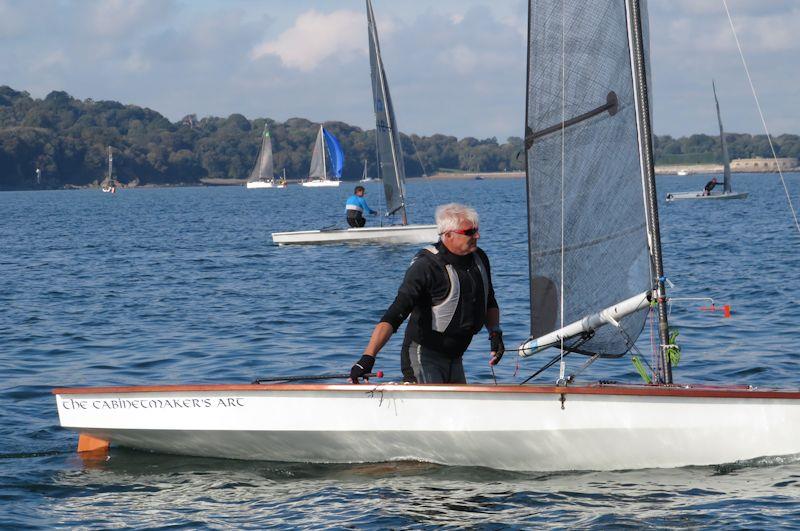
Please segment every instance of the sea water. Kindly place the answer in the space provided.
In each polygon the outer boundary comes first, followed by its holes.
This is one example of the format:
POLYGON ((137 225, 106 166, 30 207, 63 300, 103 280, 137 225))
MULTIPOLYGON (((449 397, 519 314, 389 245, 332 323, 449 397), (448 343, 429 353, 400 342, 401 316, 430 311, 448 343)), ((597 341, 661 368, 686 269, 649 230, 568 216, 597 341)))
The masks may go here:
MULTIPOLYGON (((258 377, 348 372, 363 350, 373 327, 392 300, 417 245, 273 246, 269 233, 344 225, 344 202, 353 185, 345 182, 339 189, 162 188, 122 190, 113 195, 93 190, 0 193, 0 488, 0 526, 15 528, 94 527, 254 528, 275 527, 423 528, 428 527, 640 527, 796 528, 800 519, 800 460, 787 456, 719 466, 608 472, 523 473, 416 463, 337 465, 237 461, 162 455, 113 448, 107 460, 83 462, 75 453, 76 434, 59 429, 53 387, 190 383, 247 383, 258 377)), ((732 317, 697 309, 709 301, 677 301, 671 309, 671 325, 679 329, 683 357, 674 372, 676 381, 800 388, 800 308, 800 241, 778 175, 735 175, 735 189, 751 193, 747 200, 660 203, 665 268, 674 298, 707 297, 732 307, 732 317)), ((476 206, 481 216, 481 245, 490 256, 507 345, 514 346, 528 337, 529 317, 525 185, 522 179, 409 182, 411 221, 429 224, 436 204, 456 200, 476 206)), ((469 381, 492 384, 486 334, 477 335, 464 359, 469 381)), ((580 378, 635 381, 639 378, 629 359, 596 362, 580 378)), ((495 372, 499 383, 516 383, 528 377, 546 358, 519 360, 509 353, 495 372)), ((385 347, 376 365, 390 381, 399 379, 399 336, 385 347)), ((659 194, 701 188, 708 177, 658 177, 659 194)), ((800 206, 800 175, 786 175, 794 207, 800 206)), ((380 208, 381 184, 367 184, 367 199, 373 208, 380 208)), ((649 325, 638 344, 649 354, 649 325)), ((558 376, 555 367, 537 379, 549 383, 558 376)), ((567 372, 576 370, 584 359, 571 360, 567 372)))

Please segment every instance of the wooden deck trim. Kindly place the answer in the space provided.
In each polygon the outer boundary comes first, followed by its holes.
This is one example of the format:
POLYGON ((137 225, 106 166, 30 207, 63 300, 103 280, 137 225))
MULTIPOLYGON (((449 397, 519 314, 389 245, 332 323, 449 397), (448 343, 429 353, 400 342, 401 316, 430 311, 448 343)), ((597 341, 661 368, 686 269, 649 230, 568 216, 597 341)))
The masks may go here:
POLYGON ((800 400, 800 390, 754 389, 747 386, 715 386, 683 385, 661 386, 630 384, 597 384, 562 387, 541 385, 457 385, 423 384, 404 385, 398 384, 362 384, 357 386, 349 384, 199 384, 193 385, 121 386, 112 387, 56 388, 51 392, 56 395, 85 395, 147 393, 216 392, 306 392, 310 391, 347 392, 359 391, 368 392, 393 392, 401 393, 410 392, 504 394, 561 394, 643 396, 666 397, 778 399, 800 400))

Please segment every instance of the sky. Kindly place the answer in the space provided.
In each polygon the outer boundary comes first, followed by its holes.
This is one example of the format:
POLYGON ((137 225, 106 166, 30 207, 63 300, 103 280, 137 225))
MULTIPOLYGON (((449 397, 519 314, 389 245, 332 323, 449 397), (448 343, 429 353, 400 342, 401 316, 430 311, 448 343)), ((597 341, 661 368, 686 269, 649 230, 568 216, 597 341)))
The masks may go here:
MULTIPOLYGON (((0 83, 40 98, 60 89, 79 99, 111 100, 148 107, 175 121, 186 115, 227 116, 237 112, 251 119, 265 117, 280 121, 299 116, 317 122, 334 120, 374 129, 364 0, 0 0, 0 40, 6 57, 0 64, 0 83)), ((522 136, 525 94, 527 1, 514 0, 373 0, 384 62, 400 129, 407 134, 469 136, 480 138, 522 136)), ((696 133, 717 134, 710 79, 715 78, 726 131, 759 134, 764 131, 721 0, 649 0, 654 133, 678 137, 696 133)), ((800 104, 796 93, 800 68, 800 0, 727 0, 771 134, 800 133, 800 104)))

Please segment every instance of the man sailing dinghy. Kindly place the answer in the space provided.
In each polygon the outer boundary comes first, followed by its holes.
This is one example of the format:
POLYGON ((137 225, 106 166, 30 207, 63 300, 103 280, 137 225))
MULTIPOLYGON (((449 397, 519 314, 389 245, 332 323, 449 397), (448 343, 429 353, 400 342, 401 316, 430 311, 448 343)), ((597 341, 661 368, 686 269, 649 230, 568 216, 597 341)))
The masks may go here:
MULTIPOLYGON (((668 193, 666 197, 666 202, 672 202, 680 200, 698 200, 721 199, 743 199, 748 196, 748 192, 733 192, 731 186, 731 173, 729 156, 721 119, 720 109, 716 91, 715 84, 712 79, 712 88, 714 96, 720 134, 721 153, 723 161, 723 188, 721 192, 714 192, 711 182, 705 186, 710 189, 693 192, 678 192, 668 193)), ((716 185, 716 177, 711 181, 716 185)))
MULTIPOLYGON (((372 86, 376 124, 376 151, 378 172, 383 184, 386 201, 386 216, 399 215, 401 225, 396 226, 366 227, 359 228, 272 233, 273 242, 280 245, 287 244, 306 244, 356 242, 415 243, 433 243, 439 238, 435 224, 425 225, 409 225, 406 209, 405 170, 399 133, 380 52, 377 30, 370 0, 366 0, 372 86)), ((366 176, 366 160, 364 174, 366 176)))
POLYGON ((672 384, 670 348, 655 191, 647 84, 647 36, 644 0, 597 0, 570 3, 559 0, 530 0, 526 131, 525 146, 529 222, 532 338, 520 348, 523 356, 548 347, 559 351, 552 361, 562 363, 556 385, 388 385, 316 384, 304 383, 72 388, 54 390, 61 426, 80 433, 83 450, 103 448, 109 443, 167 453, 246 459, 332 463, 371 462, 414 459, 452 465, 481 466, 513 470, 608 470, 718 464, 759 457, 800 453, 800 391, 672 384), (566 371, 567 361, 576 355, 623 356, 631 349, 646 319, 648 296, 658 304, 660 347, 656 349, 652 384, 577 383, 566 371), (586 210, 582 200, 598 195, 607 208, 586 210), (550 202, 559 211, 550 218, 537 211, 550 202), (568 27, 569 47, 560 46, 568 27))

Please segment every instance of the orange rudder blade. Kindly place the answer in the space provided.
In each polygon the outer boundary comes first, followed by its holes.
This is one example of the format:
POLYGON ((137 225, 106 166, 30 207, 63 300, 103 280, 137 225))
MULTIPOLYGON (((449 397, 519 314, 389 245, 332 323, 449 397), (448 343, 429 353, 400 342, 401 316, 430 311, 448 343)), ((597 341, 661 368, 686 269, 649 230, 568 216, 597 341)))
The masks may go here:
POLYGON ((91 436, 86 434, 80 434, 78 442, 77 452, 81 453, 86 452, 104 452, 108 451, 109 445, 109 441, 91 436))

